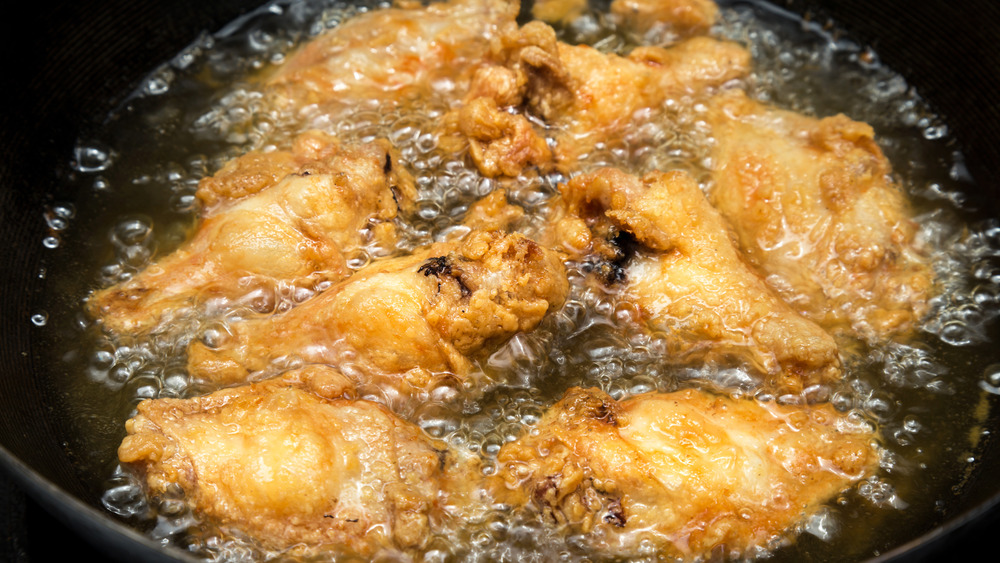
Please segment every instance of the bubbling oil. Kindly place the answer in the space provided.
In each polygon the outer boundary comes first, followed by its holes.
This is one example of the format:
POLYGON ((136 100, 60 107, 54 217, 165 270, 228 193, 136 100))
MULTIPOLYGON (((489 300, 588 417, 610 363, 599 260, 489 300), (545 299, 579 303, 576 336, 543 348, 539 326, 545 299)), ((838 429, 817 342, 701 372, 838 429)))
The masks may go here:
MULTIPOLYGON (((953 493, 939 476, 966 472, 976 455, 974 407, 986 393, 1000 394, 1000 371, 984 351, 995 338, 995 321, 1000 312, 1000 222, 966 223, 961 158, 949 149, 947 126, 934 116, 904 79, 879 63, 876 53, 827 28, 803 21, 757 1, 723 3, 723 20, 712 32, 745 44, 754 56, 755 72, 742 84, 755 99, 811 115, 845 114, 873 125, 900 181, 920 210, 921 239, 931 248, 942 290, 917 339, 868 349, 846 367, 845 380, 822 392, 839 410, 878 426, 885 455, 879 476, 858 485, 795 530, 796 541, 744 556, 791 560, 817 552, 826 560, 854 560, 876 555, 936 519, 935 503, 953 493)), ((329 2, 273 6, 247 15, 216 36, 204 37, 153 74, 98 143, 80 147, 78 172, 92 183, 93 199, 78 203, 97 268, 85 281, 76 271, 65 275, 91 287, 122 282, 183 242, 195 223, 197 181, 244 151, 286 146, 299 130, 322 128, 349 143, 389 138, 414 176, 419 193, 416 216, 405 223, 397 249, 365 248, 348 261, 355 271, 386 255, 402 254, 454 233, 472 203, 497 188, 499 182, 480 176, 465 154, 442 151, 434 133, 442 116, 459 100, 445 89, 407 105, 369 100, 285 113, 266 105, 262 91, 247 76, 283 61, 293 47, 363 11, 385 8, 383 4, 329 2)), ((572 291, 565 305, 531 333, 517 335, 480 364, 482 393, 459 393, 456 400, 431 400, 403 414, 433 436, 481 456, 485 473, 493 473, 499 447, 525 433, 570 386, 598 387, 617 399, 649 391, 670 391, 694 385, 744 397, 754 397, 754 378, 743 370, 667 365, 668 337, 636 329, 637 310, 614 291, 585 283, 587 264, 568 263, 572 291)), ((212 561, 253 561, 274 557, 246 539, 224 535, 189 510, 180 491, 149 500, 138 477, 115 465, 114 451, 126 420, 142 399, 197 396, 213 390, 189 378, 185 368, 185 348, 193 337, 210 341, 240 319, 291 308, 323 287, 256 287, 218 318, 182 317, 169 333, 111 339, 77 318, 80 339, 72 345, 70 384, 101 405, 115 428, 82 422, 81 431, 104 459, 93 464, 104 474, 104 507, 157 539, 212 561)), ((583 171, 611 165, 639 174, 654 170, 687 170, 705 187, 710 183, 709 137, 702 100, 685 96, 637 113, 622 136, 597 145, 582 161, 583 171)), ((452 537, 431 537, 425 560, 508 561, 597 560, 583 537, 564 534, 531 517, 496 509, 452 537)), ((597 10, 558 30, 562 40, 587 42, 606 52, 625 53, 634 44, 597 10)), ((565 177, 527 173, 506 185, 510 198, 539 220, 565 177)), ((653 546, 645 546, 637 559, 658 559, 653 546)))

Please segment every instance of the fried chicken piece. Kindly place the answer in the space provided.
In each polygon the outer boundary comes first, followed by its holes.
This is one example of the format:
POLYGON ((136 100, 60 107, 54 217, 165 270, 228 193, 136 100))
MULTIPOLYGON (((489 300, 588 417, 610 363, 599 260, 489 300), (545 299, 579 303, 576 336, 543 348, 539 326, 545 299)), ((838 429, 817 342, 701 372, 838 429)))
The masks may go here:
POLYGON ((716 142, 713 155, 715 184, 710 199, 735 228, 741 247, 766 276, 769 283, 795 308, 835 333, 854 333, 867 340, 876 342, 911 333, 926 313, 934 282, 930 261, 916 240, 918 228, 905 193, 892 181, 890 165, 875 140, 872 128, 841 115, 817 119, 764 106, 738 91, 716 98, 710 107, 709 120, 716 142))
POLYGON ((462 107, 453 111, 444 120, 442 145, 455 152, 466 142, 476 165, 487 176, 513 175, 529 165, 545 170, 556 166, 567 172, 598 143, 610 141, 621 135, 639 109, 660 107, 668 99, 701 93, 747 74, 750 67, 750 53, 737 44, 704 37, 695 37, 667 49, 656 47, 638 47, 625 57, 606 54, 588 46, 572 46, 558 41, 552 28, 536 20, 516 30, 501 34, 494 42, 492 61, 476 69, 462 107), (532 125, 529 116, 551 129, 554 145, 550 154, 543 149, 544 133, 532 125))
POLYGON ((524 208, 509 202, 506 192, 502 189, 497 189, 478 200, 469 209, 464 218, 462 226, 470 230, 498 230, 512 233, 518 224, 526 220, 526 213, 524 208))
POLYGON ((666 331, 670 344, 669 361, 684 362, 702 360, 711 363, 737 361, 765 376, 766 386, 785 392, 800 393, 804 388, 833 381, 841 375, 837 344, 830 334, 789 307, 742 258, 731 237, 727 223, 709 203, 694 180, 684 172, 650 173, 640 179, 610 167, 575 177, 560 189, 569 209, 561 230, 572 233, 575 242, 563 245, 591 249, 611 261, 606 281, 624 281, 624 297, 638 305, 643 321, 655 330, 666 331), (623 233, 633 237, 640 245, 633 256, 621 255, 623 233))
POLYGON ((556 254, 546 250, 523 236, 474 231, 461 241, 439 243, 406 257, 378 261, 287 313, 231 325, 232 335, 212 349, 200 341, 189 346, 189 370, 195 377, 222 383, 245 381, 250 375, 266 368, 272 360, 295 358, 306 362, 338 365, 347 360, 365 375, 357 382, 369 391, 383 395, 389 403, 428 392, 444 383, 466 385, 474 359, 495 349, 517 332, 534 329, 548 312, 561 306, 569 290, 564 267, 556 254))
POLYGON ((481 475, 478 460, 426 435, 419 427, 401 419, 380 404, 351 397, 351 383, 341 374, 325 366, 310 366, 268 381, 220 391, 193 399, 159 399, 140 402, 137 415, 126 423, 127 434, 117 451, 121 462, 141 468, 150 490, 157 495, 173 495, 178 487, 196 514, 227 530, 247 533, 267 548, 303 555, 325 551, 339 551, 366 558, 383 549, 416 550, 435 532, 463 523, 479 503, 475 491, 481 475))
MULTIPOLYGON (((480 172, 487 177, 515 177, 528 167, 543 167, 552 162, 552 152, 543 136, 538 133, 524 116, 503 111, 492 98, 483 97, 474 99, 446 117, 446 128, 455 131, 467 142, 470 155, 480 172)), ((452 142, 444 145, 445 150, 461 150, 462 141, 452 142)))
POLYGON ((189 241, 127 281, 91 294, 87 304, 88 312, 116 334, 149 330, 161 321, 211 300, 231 301, 250 292, 251 286, 304 286, 313 288, 324 282, 337 281, 350 275, 345 256, 367 244, 390 249, 396 242, 395 220, 402 210, 411 209, 416 193, 412 176, 402 166, 393 150, 384 140, 359 146, 341 146, 334 138, 315 131, 304 135, 290 152, 254 153, 238 158, 199 186, 198 197, 207 204, 201 223, 189 241))
POLYGON ((505 0, 452 0, 433 4, 420 8, 394 8, 375 10, 354 17, 308 43, 296 53, 268 79, 268 86, 278 106, 298 108, 335 101, 376 99, 404 103, 414 97, 426 100, 432 94, 446 94, 468 80, 467 69, 481 61, 488 51, 489 41, 502 26, 514 25, 519 3, 505 0))
POLYGON ((445 115, 440 134, 440 146, 451 152, 459 152, 467 145, 473 161, 481 173, 489 177, 515 177, 528 166, 547 170, 553 165, 553 154, 543 134, 536 130, 523 109, 528 109, 542 115, 556 115, 568 108, 572 94, 567 87, 569 77, 559 60, 556 36, 551 27, 537 21, 528 23, 523 28, 510 27, 492 42, 491 52, 492 62, 477 67, 462 105, 445 115))
POLYGON ((688 559, 738 557, 753 550, 768 548, 771 541, 783 537, 838 494, 876 471, 878 458, 871 429, 835 411, 829 404, 798 407, 727 398, 696 390, 638 395, 618 402, 599 390, 573 388, 541 418, 535 429, 501 448, 497 458, 498 472, 489 482, 498 499, 515 507, 529 507, 569 533, 582 533, 593 548, 607 554, 625 556, 638 553, 642 543, 658 548, 661 556, 688 559))
POLYGON ((719 8, 713 0, 612 0, 610 7, 610 12, 621 26, 650 42, 667 42, 695 35, 705 34, 719 18, 719 8))

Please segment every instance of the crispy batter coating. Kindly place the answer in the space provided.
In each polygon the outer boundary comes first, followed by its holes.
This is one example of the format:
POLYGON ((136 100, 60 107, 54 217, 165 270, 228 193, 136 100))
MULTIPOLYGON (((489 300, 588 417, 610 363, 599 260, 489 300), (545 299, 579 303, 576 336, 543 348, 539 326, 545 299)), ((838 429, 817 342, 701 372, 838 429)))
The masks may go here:
POLYGON ((128 434, 118 450, 120 461, 143 468, 149 488, 157 495, 173 495, 178 487, 198 514, 228 530, 250 534, 268 549, 293 548, 291 552, 304 555, 328 549, 365 557, 385 549, 418 549, 433 533, 461 523, 480 502, 473 495, 481 474, 478 460, 426 435, 420 428, 397 417, 382 405, 351 397, 351 383, 341 374, 324 366, 311 366, 268 381, 220 391, 193 399, 161 399, 144 401, 126 426, 128 434))
POLYGON ((277 184, 287 176, 303 171, 307 164, 314 167, 327 162, 343 153, 344 148, 338 139, 328 134, 316 130, 303 132, 294 139, 290 150, 251 151, 229 161, 213 175, 203 178, 199 183, 196 196, 203 206, 202 216, 210 216, 222 204, 228 204, 234 201, 260 192, 277 184))
MULTIPOLYGON (((561 189, 569 209, 565 222, 580 224, 579 228, 563 228, 585 238, 592 230, 597 236, 588 247, 601 252, 621 252, 614 248, 608 249, 607 237, 623 232, 632 235, 643 247, 630 259, 612 254, 612 276, 624 277, 626 299, 636 302, 646 323, 655 330, 665 331, 672 347, 669 360, 681 363, 730 361, 734 359, 763 375, 771 388, 796 393, 812 385, 829 382, 841 376, 837 345, 827 332, 789 307, 742 258, 733 242, 724 219, 712 208, 693 179, 685 173, 651 173, 640 179, 610 167, 575 177, 561 189)), ((583 248, 582 240, 572 244, 583 248)))
POLYGON ((657 548, 661 556, 693 560, 712 554, 737 557, 784 535, 835 496, 876 471, 878 458, 871 429, 848 418, 826 405, 795 407, 732 399, 695 390, 642 394, 618 402, 599 390, 574 388, 544 414, 534 430, 503 446, 498 455, 498 473, 490 482, 498 498, 511 505, 536 510, 547 523, 565 528, 567 533, 582 533, 592 547, 610 555, 634 555, 641 549, 657 548))
POLYGON ((535 21, 501 34, 493 41, 492 61, 478 68, 474 74, 463 106, 453 111, 444 121, 443 132, 444 146, 453 151, 468 143, 473 161, 488 176, 513 176, 527 166, 569 171, 599 143, 619 137, 638 109, 659 107, 668 99, 700 93, 746 75, 750 67, 750 53, 737 44, 705 37, 694 37, 667 49, 656 47, 638 47, 625 57, 604 53, 585 45, 574 46, 557 41, 554 30, 543 23, 535 21), (543 150, 545 133, 532 125, 529 115, 551 129, 554 143, 551 153, 543 150))
POLYGON ((406 257, 378 261, 289 312, 233 325, 230 337, 213 348, 196 341, 189 347, 189 371, 197 377, 216 382, 238 382, 267 367, 272 360, 294 358, 312 363, 341 363, 347 354, 367 375, 360 383, 375 384, 381 393, 421 394, 456 378, 463 384, 470 371, 472 358, 496 348, 516 333, 533 329, 548 312, 561 306, 569 290, 565 270, 558 256, 520 235, 474 231, 461 241, 439 243, 406 257))
POLYGON ((402 167, 395 152, 384 141, 357 146, 341 146, 335 138, 318 132, 305 133, 290 152, 252 153, 236 159, 223 168, 218 175, 201 183, 197 196, 208 205, 196 231, 187 243, 123 283, 93 293, 87 303, 88 312, 114 333, 136 333, 154 328, 160 321, 210 300, 234 300, 247 293, 249 286, 282 284, 311 286, 324 282, 340 280, 349 275, 345 255, 367 243, 389 248, 397 241, 393 222, 402 211, 410 209, 416 194, 412 176, 402 167))
MULTIPOLYGON (((492 178, 504 176, 515 177, 528 167, 545 167, 552 162, 552 152, 543 136, 537 133, 530 122, 524 116, 503 111, 491 97, 474 98, 456 111, 448 114, 445 127, 456 131, 467 144, 471 157, 483 175, 492 178)), ((447 147, 459 151, 463 141, 451 136, 446 139, 447 147)))
POLYGON ((480 172, 489 177, 505 176, 515 177, 525 168, 533 166, 547 171, 553 164, 553 154, 544 136, 528 118, 528 114, 555 115, 567 108, 571 101, 571 93, 567 87, 569 77, 558 58, 558 43, 553 28, 535 20, 520 28, 508 26, 492 41, 490 62, 476 67, 463 103, 445 116, 441 129, 441 147, 456 153, 468 146, 470 156, 480 172))
POLYGON ((478 200, 471 206, 462 222, 463 227, 472 230, 481 230, 485 231, 496 230, 511 232, 515 230, 517 226, 525 220, 526 216, 525 209, 508 201, 507 193, 503 189, 498 189, 478 200))
POLYGON ((709 119, 716 142, 713 156, 715 167, 711 200, 734 227, 743 250, 766 275, 769 282, 792 306, 834 332, 852 332, 870 341, 882 341, 893 335, 911 334, 926 311, 933 287, 933 274, 928 259, 916 240, 917 227, 904 192, 892 181, 890 165, 875 140, 872 128, 841 115, 817 119, 765 106, 736 91, 716 98, 710 108, 709 119))

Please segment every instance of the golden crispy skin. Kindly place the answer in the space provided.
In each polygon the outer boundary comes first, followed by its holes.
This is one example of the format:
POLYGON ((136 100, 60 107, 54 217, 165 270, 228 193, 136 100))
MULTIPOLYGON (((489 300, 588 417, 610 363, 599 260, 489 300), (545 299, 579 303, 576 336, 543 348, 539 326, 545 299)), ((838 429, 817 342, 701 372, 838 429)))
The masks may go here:
POLYGON ((934 279, 928 260, 916 243, 916 225, 905 194, 891 179, 890 165, 877 144, 871 127, 840 115, 820 120, 764 106, 735 91, 715 99, 710 108, 709 119, 716 142, 713 156, 715 167, 711 200, 735 228, 741 247, 788 303, 833 332, 851 331, 870 341, 882 341, 892 336, 910 334, 928 309, 934 279))
POLYGON ((234 300, 249 292, 248 287, 281 285, 314 287, 321 283, 343 279, 350 273, 344 256, 366 244, 390 249, 397 239, 393 222, 403 209, 410 209, 416 194, 413 180, 386 142, 378 142, 357 146, 341 146, 334 138, 319 132, 305 133, 290 152, 254 153, 235 159, 214 177, 201 182, 197 196, 208 205, 194 235, 178 250, 160 259, 126 282, 93 293, 87 301, 88 312, 115 334, 148 331, 164 319, 210 300, 234 300))
POLYGON ((554 29, 536 20, 518 29, 515 25, 507 26, 491 43, 490 57, 482 64, 476 67, 463 103, 444 117, 440 133, 440 147, 457 153, 468 147, 471 158, 481 173, 489 177, 507 176, 515 177, 526 167, 552 168, 553 154, 542 132, 538 131, 528 118, 529 112, 539 115, 557 115, 568 107, 571 94, 567 87, 569 77, 558 58, 558 47, 554 29))
POLYGON ((378 261, 289 312, 233 325, 231 335, 214 349, 195 341, 189 348, 189 370, 195 377, 222 383, 245 381, 252 373, 266 369, 272 360, 293 358, 312 363, 351 364, 365 374, 358 383, 372 385, 391 402, 394 392, 406 397, 429 391, 444 382, 466 383, 473 358, 496 348, 517 332, 532 330, 548 312, 561 306, 569 290, 564 267, 556 254, 519 235, 473 231, 462 241, 439 243, 407 257, 378 261))
POLYGON ((513 232, 518 225, 526 220, 526 213, 524 208, 513 204, 508 201, 507 193, 502 189, 492 191, 471 205, 462 222, 463 227, 470 230, 498 230, 506 232, 513 232))
POLYGON ((415 97, 423 99, 437 95, 448 96, 451 90, 468 81, 468 69, 483 58, 488 51, 489 41, 503 25, 513 25, 519 3, 502 0, 453 0, 435 3, 422 8, 394 8, 375 10, 350 19, 309 43, 288 59, 267 82, 271 94, 279 107, 301 108, 313 104, 333 102, 355 103, 359 100, 375 99, 404 104, 415 97))
POLYGON ((467 144, 470 155, 480 172, 487 177, 516 177, 527 167, 545 168, 552 163, 552 152, 543 136, 538 133, 525 116, 510 113, 499 107, 493 98, 481 97, 473 99, 446 117, 445 128, 455 133, 445 137, 444 146, 451 150, 461 150, 463 144, 467 144))
POLYGON ((719 19, 719 9, 713 0, 612 0, 609 12, 614 16, 621 26, 650 42, 672 41, 678 38, 707 33, 710 27, 719 19))
POLYGON ((513 176, 527 166, 573 170, 578 160, 588 154, 597 144, 620 136, 638 109, 659 107, 668 99, 699 93, 746 75, 750 67, 750 54, 738 44, 698 36, 669 48, 639 47, 624 57, 606 54, 586 45, 573 46, 557 41, 553 28, 536 21, 499 35, 493 43, 492 60, 476 69, 463 105, 444 118, 442 146, 456 152, 467 142, 474 162, 486 176, 513 176), (529 115, 551 129, 555 147, 548 151, 542 133, 532 126, 529 115))
POLYGON ((742 258, 733 242, 723 217, 711 207, 694 180, 685 173, 651 173, 640 179, 611 167, 575 177, 560 189, 568 207, 561 231, 574 233, 571 246, 608 253, 607 237, 616 232, 631 233, 644 248, 619 268, 624 268, 625 297, 638 305, 644 321, 655 330, 666 331, 671 345, 668 361, 739 361, 764 377, 771 388, 796 393, 812 385, 830 382, 840 376, 838 349, 830 334, 789 307, 742 258), (599 235, 587 242, 592 233, 599 235))
POLYGON ((828 404, 800 407, 733 399, 695 390, 639 395, 617 402, 599 390, 572 388, 557 405, 550 408, 532 431, 500 448, 497 473, 490 483, 498 499, 515 507, 527 507, 540 513, 544 520, 571 533, 583 533, 588 543, 605 554, 626 555, 638 553, 641 542, 648 542, 664 556, 691 559, 723 554, 723 559, 767 547, 769 541, 793 533, 793 528, 838 494, 877 470, 877 453, 873 448, 874 432, 837 412, 828 404))
POLYGON ((199 398, 146 400, 139 405, 137 415, 126 423, 128 434, 117 451, 122 462, 143 468, 149 488, 156 495, 180 488, 196 513, 228 530, 249 533, 267 548, 279 550, 293 547, 293 553, 306 554, 327 549, 368 557, 380 549, 418 549, 431 533, 462 523, 458 518, 470 515, 478 501, 472 497, 480 475, 478 460, 426 435, 419 427, 402 420, 378 403, 350 398, 351 383, 341 374, 324 366, 310 366, 269 381, 223 390, 199 398))

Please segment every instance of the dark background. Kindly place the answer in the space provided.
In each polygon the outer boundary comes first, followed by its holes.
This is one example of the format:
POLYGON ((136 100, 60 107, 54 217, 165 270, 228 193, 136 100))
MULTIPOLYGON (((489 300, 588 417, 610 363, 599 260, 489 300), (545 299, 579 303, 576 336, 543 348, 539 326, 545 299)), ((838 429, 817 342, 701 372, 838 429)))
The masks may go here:
POLYGON ((55 518, 24 493, 22 489, 5 476, 0 479, 0 527, 3 531, 2 543, 0 543, 0 561, 12 563, 66 561, 71 559, 83 561, 90 559, 98 561, 107 560, 107 556, 101 553, 74 531, 55 518))

